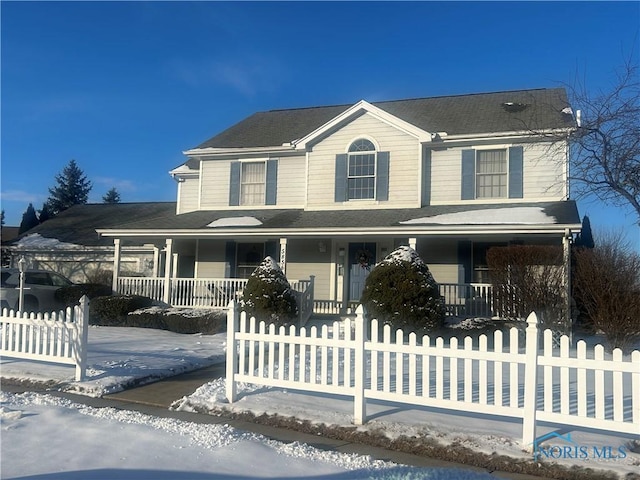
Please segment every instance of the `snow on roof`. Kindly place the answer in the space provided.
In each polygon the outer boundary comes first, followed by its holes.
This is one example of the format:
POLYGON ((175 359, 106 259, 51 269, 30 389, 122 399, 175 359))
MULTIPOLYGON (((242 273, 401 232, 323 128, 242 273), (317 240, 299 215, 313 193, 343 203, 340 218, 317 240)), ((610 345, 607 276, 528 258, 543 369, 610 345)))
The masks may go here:
POLYGON ((257 226, 262 225, 262 222, 254 217, 243 216, 241 217, 235 217, 223 218, 216 220, 212 222, 207 225, 209 227, 226 227, 249 226, 257 226))
POLYGON ((16 247, 26 248, 49 249, 60 249, 83 248, 79 245, 70 243, 62 242, 55 238, 50 238, 44 237, 38 233, 34 233, 25 236, 16 243, 16 247))
POLYGON ((556 224, 556 218, 552 216, 547 215, 542 207, 511 207, 507 208, 483 209, 437 215, 430 217, 424 217, 398 222, 405 225, 422 224, 445 224, 449 225, 464 224, 556 224))

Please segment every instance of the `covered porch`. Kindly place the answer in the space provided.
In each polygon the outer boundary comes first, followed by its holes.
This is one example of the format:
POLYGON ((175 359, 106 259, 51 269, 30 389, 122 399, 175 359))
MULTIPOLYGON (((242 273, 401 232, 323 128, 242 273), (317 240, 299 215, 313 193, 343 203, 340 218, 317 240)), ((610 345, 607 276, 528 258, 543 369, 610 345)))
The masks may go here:
POLYGON ((113 290, 120 293, 136 293, 160 300, 175 306, 194 308, 224 308, 232 298, 238 298, 250 274, 267 255, 274 258, 304 302, 305 314, 349 314, 357 306, 368 274, 375 264, 401 245, 408 245, 418 252, 438 283, 449 315, 493 317, 504 315, 506 306, 498 302, 495 289, 492 285, 486 259, 487 250, 494 246, 519 245, 556 245, 564 248, 567 293, 569 289, 569 255, 572 236, 580 228, 574 203, 557 202, 552 204, 431 207, 419 209, 344 211, 269 210, 253 211, 202 211, 139 222, 135 225, 99 231, 100 235, 112 238, 114 243, 113 290), (151 275, 132 275, 120 269, 120 251, 123 242, 155 245, 151 275))

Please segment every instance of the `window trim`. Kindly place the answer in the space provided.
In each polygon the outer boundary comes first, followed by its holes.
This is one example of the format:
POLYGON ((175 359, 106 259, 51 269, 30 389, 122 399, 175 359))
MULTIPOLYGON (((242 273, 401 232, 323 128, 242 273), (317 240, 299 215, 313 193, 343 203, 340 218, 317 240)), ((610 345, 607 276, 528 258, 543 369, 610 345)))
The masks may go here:
POLYGON ((240 161, 239 195, 239 206, 261 206, 266 205, 267 183, 267 159, 245 159, 240 161), (254 182, 249 183, 244 181, 244 167, 249 164, 263 164, 263 177, 262 182, 254 182), (244 199, 243 192, 245 185, 258 185, 261 183, 263 188, 261 201, 257 203, 246 203, 242 200, 244 199))
POLYGON ((520 144, 490 144, 492 145, 472 146, 461 149, 461 201, 484 201, 486 202, 525 199, 524 193, 525 187, 524 179, 525 173, 525 165, 524 146, 520 144), (478 174, 478 152, 489 150, 506 150, 506 195, 499 197, 478 197, 478 176, 483 174, 478 174))
POLYGON ((365 135, 361 135, 356 137, 348 144, 345 152, 347 156, 346 161, 346 202, 375 201, 377 197, 378 161, 379 146, 377 144, 373 139, 365 135), (351 160, 357 156, 373 155, 373 175, 351 175, 350 172, 351 160), (350 180, 355 179, 362 179, 364 178, 368 178, 372 179, 373 184, 370 196, 362 198, 351 198, 350 193, 351 190, 349 186, 350 180), (374 150, 358 151, 351 151, 352 146, 357 142, 362 140, 367 141, 373 146, 374 150))
POLYGON ((509 199, 509 147, 502 148, 502 146, 492 146, 492 148, 479 148, 475 149, 474 180, 474 198, 477 200, 494 200, 509 199), (504 166, 505 168, 503 172, 481 173, 479 171, 480 152, 504 152, 504 166), (479 177, 497 176, 499 175, 505 178, 504 191, 504 195, 496 196, 479 196, 479 177))

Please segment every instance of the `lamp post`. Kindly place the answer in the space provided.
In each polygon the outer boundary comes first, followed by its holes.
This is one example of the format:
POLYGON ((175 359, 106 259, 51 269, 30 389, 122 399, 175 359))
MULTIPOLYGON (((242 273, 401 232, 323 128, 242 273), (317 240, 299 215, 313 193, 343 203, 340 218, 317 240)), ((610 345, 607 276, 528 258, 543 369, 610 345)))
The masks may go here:
POLYGON ((20 273, 19 292, 19 305, 18 312, 22 313, 24 306, 24 280, 26 268, 26 259, 22 255, 18 262, 18 268, 20 273))

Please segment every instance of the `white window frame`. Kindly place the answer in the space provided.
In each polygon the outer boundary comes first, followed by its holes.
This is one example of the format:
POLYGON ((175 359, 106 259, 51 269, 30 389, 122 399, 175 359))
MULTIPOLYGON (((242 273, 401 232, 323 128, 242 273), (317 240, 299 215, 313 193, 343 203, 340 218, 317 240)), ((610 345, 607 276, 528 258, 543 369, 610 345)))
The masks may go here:
MULTIPOLYGON (((249 161, 242 161, 240 166, 239 205, 242 206, 258 206, 265 205, 266 201, 266 188, 267 166, 266 160, 251 160, 249 161), (258 164, 263 164, 263 177, 261 182, 256 181, 252 182, 245 181, 245 167, 249 165, 255 165, 258 164), (254 186, 256 185, 262 185, 262 194, 261 199, 254 202, 249 202, 245 201, 245 187, 250 186, 254 186)), ((256 195, 255 193, 250 195, 256 195)))
MULTIPOLYGON (((475 192, 475 199, 487 200, 498 199, 509 199, 509 150, 507 146, 488 146, 484 148, 476 148, 475 151, 474 182, 475 192), (504 171, 502 172, 480 173, 479 163, 481 153, 491 152, 496 151, 504 152, 504 171), (498 196, 479 196, 479 188, 487 188, 479 186, 479 178, 485 176, 483 177, 496 176, 503 176, 505 180, 504 185, 504 195, 498 196)), ((496 188, 492 186, 491 188, 496 188)))
POLYGON ((378 161, 377 156, 379 149, 375 142, 365 136, 359 136, 350 142, 347 148, 347 193, 346 191, 347 201, 368 201, 375 200, 377 197, 376 187, 377 181, 377 165, 378 161), (373 175, 351 175, 351 161, 357 157, 363 156, 373 155, 373 175), (361 198, 352 198, 350 184, 351 180, 363 179, 368 178, 373 179, 373 185, 371 191, 373 195, 361 198), (360 151, 351 152, 350 150, 352 145, 356 142, 361 140, 365 140, 373 144, 374 150, 360 151))

